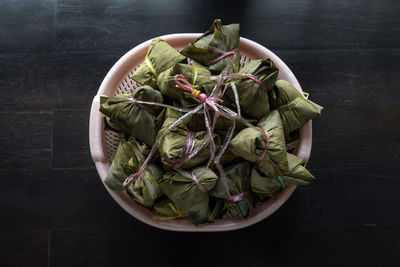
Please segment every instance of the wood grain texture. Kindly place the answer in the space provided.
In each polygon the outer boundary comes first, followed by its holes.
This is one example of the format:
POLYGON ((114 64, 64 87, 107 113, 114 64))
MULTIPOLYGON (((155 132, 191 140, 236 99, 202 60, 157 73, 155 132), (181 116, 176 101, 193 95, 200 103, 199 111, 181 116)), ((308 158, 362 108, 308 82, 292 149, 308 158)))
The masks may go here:
POLYGON ((81 167, 86 168, 94 168, 90 155, 89 138, 87 133, 89 126, 89 112, 86 110, 54 110, 53 133, 53 145, 52 168, 77 168, 81 167))
POLYGON ((21 52, 32 52, 36 53, 47 52, 51 52, 55 50, 56 26, 55 28, 56 16, 55 10, 56 4, 56 0, 27 0, 13 1, 7 0, 5 1, 0 1, 0 6, 1 14, 0 18, 1 32, 0 53, 21 52))
POLYGON ((19 230, 0 230, 0 262, 2 266, 26 266, 39 267, 48 266, 49 257, 50 231, 46 230, 23 231, 19 230))
POLYGON ((117 205, 106 192, 94 169, 55 169, 38 171, 26 170, 14 170, 0 171, 0 199, 1 197, 0 208, 3 212, 0 215, 0 229, 23 230, 48 229, 76 229, 113 228, 117 222, 123 222, 126 227, 137 227, 144 224, 134 220, 117 205))
POLYGON ((90 265, 101 266, 125 266, 133 263, 141 265, 156 266, 161 263, 166 266, 263 266, 267 264, 273 266, 397 266, 393 263, 400 261, 398 253, 399 245, 393 246, 386 239, 400 238, 400 231, 398 227, 342 227, 273 227, 265 228, 258 225, 249 229, 228 233, 207 233, 201 234, 175 233, 152 229, 145 229, 139 232, 131 227, 122 231, 111 231, 107 229, 96 231, 81 231, 61 230, 52 232, 52 248, 50 260, 50 265, 63 266, 86 266, 90 265), (148 238, 153 235, 158 238, 148 238), (208 257, 203 257, 205 252, 208 257))
POLYGON ((256 0, 206 1, 47 0, 0 1, 0 122, 2 126, 0 140, 0 266, 120 266, 125 265, 170 266, 244 266, 399 266, 400 232, 400 164, 400 131, 398 125, 400 117, 400 3, 394 0, 372 1, 304 1, 286 0, 260 1, 256 0), (229 233, 192 234, 167 232, 152 228, 134 219, 121 209, 109 196, 99 178, 90 157, 88 139, 88 123, 91 101, 108 70, 127 51, 143 41, 169 33, 206 31, 214 18, 221 18, 224 23, 240 22, 242 35, 268 47, 288 64, 311 99, 325 107, 322 117, 313 120, 313 147, 308 167, 317 178, 310 185, 298 188, 284 206, 266 220, 246 229, 229 233))
POLYGON ((85 109, 89 110, 91 102, 107 72, 125 51, 120 51, 120 54, 86 54, 44 53, 12 53, 0 54, 0 83, 2 95, 0 102, 0 111, 51 111, 55 109, 85 109))
POLYGON ((392 172, 392 165, 399 161, 400 139, 400 130, 397 126, 400 115, 400 89, 399 70, 397 65, 400 60, 400 50, 335 50, 324 51, 318 50, 296 51, 276 51, 295 73, 304 90, 312 92, 310 98, 324 106, 323 116, 313 121, 313 147, 310 166, 336 168, 361 166, 385 166, 388 172, 392 172), (329 160, 323 156, 329 154, 329 160))
POLYGON ((334 1, 323 1, 319 3, 310 0, 302 1, 291 0, 266 2, 255 0, 246 1, 246 5, 240 0, 228 1, 216 1, 208 2, 196 0, 190 3, 161 1, 145 3, 138 1, 112 1, 106 0, 76 1, 60 0, 57 4, 57 49, 79 51, 92 51, 126 50, 139 43, 153 37, 170 33, 183 32, 203 32, 207 30, 211 21, 218 17, 227 23, 240 22, 242 35, 261 43, 272 49, 327 49, 338 48, 342 49, 387 48, 399 48, 400 40, 391 37, 399 33, 399 19, 400 6, 394 1, 334 1))
POLYGON ((48 165, 51 161, 51 154, 52 146, 51 142, 52 138, 52 114, 48 112, 0 112, 0 123, 3 127, 0 137, 1 147, 2 147, 0 159, 0 169, 26 169, 41 168, 48 165))

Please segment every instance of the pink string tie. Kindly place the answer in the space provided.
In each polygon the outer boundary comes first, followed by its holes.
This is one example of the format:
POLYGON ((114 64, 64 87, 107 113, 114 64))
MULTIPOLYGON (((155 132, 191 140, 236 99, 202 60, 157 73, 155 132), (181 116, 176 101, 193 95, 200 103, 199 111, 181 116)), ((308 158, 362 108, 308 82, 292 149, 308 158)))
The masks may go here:
POLYGON ((208 96, 200 91, 193 88, 192 86, 187 80, 184 75, 180 74, 176 74, 174 77, 174 82, 180 87, 186 91, 190 92, 190 93, 201 101, 204 102, 207 100, 208 96), (182 82, 178 80, 179 77, 182 81, 182 82))
POLYGON ((202 192, 206 193, 209 191, 205 189, 201 184, 197 178, 194 174, 193 172, 188 173, 190 174, 192 179, 198 187, 202 192))
POLYGON ((233 49, 235 50, 229 51, 224 53, 218 57, 206 63, 209 66, 216 64, 216 63, 225 58, 231 55, 235 55, 234 54, 240 50, 237 48, 233 49))
POLYGON ((133 96, 130 96, 128 97, 132 102, 133 103, 145 111, 153 115, 155 115, 155 114, 154 110, 151 109, 139 103, 133 96))
POLYGON ((236 195, 232 195, 224 199, 227 201, 232 202, 238 202, 242 200, 249 191, 245 191, 245 192, 240 193, 236 195))
POLYGON ((182 157, 177 161, 173 163, 167 162, 162 159, 163 160, 161 160, 163 164, 169 166, 173 168, 177 168, 179 167, 189 159, 189 157, 193 150, 195 143, 195 135, 192 131, 188 130, 187 138, 182 157))

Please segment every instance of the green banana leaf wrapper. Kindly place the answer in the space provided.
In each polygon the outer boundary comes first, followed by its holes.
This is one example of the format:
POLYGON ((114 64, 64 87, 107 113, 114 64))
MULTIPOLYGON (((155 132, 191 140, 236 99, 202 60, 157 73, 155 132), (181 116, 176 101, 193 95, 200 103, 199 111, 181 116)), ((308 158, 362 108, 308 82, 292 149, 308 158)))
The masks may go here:
POLYGON ((153 145, 159 129, 156 122, 156 115, 161 111, 160 107, 154 106, 146 106, 144 109, 131 101, 128 97, 131 96, 138 100, 161 103, 163 103, 163 97, 160 92, 148 86, 143 86, 135 89, 131 95, 127 94, 123 94, 110 97, 100 96, 100 111, 107 119, 107 124, 114 129, 130 134, 151 147, 153 145))
MULTIPOLYGON (((175 172, 166 172, 159 182, 161 189, 174 203, 177 207, 197 225, 199 225, 207 222, 210 211, 209 206, 209 195, 207 192, 203 192, 195 182, 189 177, 183 176, 182 174, 175 172)), ((205 190, 210 191, 216 184, 218 177, 211 169, 203 167, 197 167, 191 171, 197 178, 199 183, 205 190)))
POLYGON ((178 63, 186 60, 186 57, 181 54, 175 49, 166 42, 160 38, 155 38, 151 43, 149 47, 146 55, 145 60, 133 74, 130 78, 142 85, 148 85, 154 88, 158 87, 157 86, 157 78, 159 74, 173 66, 178 63))
POLYGON ((222 180, 223 179, 219 178, 214 188, 210 192, 210 196, 217 198, 224 199, 224 203, 226 208, 231 216, 241 216, 247 218, 254 207, 254 196, 250 190, 250 178, 252 166, 248 161, 243 161, 225 169, 227 180, 228 185, 231 195, 238 195, 242 193, 245 193, 244 197, 240 200, 236 202, 232 201, 227 201, 228 196, 222 180))
MULTIPOLYGON (((213 23, 209 30, 200 36, 198 39, 191 43, 181 51, 182 54, 205 66, 208 66, 213 73, 219 73, 232 61, 233 55, 228 56, 222 59, 213 65, 209 65, 210 62, 223 54, 212 49, 216 48, 224 52, 228 52, 238 48, 240 36, 239 37, 240 28, 239 24, 222 25, 221 20, 217 19, 213 23)), ((236 52, 236 59, 231 72, 237 72, 239 68, 240 57, 239 52, 236 52)))
POLYGON ((165 217, 165 219, 171 219, 183 217, 183 214, 179 209, 169 198, 165 197, 154 204, 153 209, 155 213, 161 215, 165 217))
MULTIPOLYGON (((138 171, 151 149, 147 145, 139 143, 135 138, 130 138, 129 140, 123 139, 121 140, 113 159, 112 163, 104 181, 109 188, 116 191, 122 191, 125 189, 123 183, 128 176, 138 171)), ((160 193, 160 189, 158 185, 157 180, 161 178, 163 174, 162 169, 155 164, 151 163, 147 169, 143 174, 136 187, 136 189, 132 183, 127 190, 131 197, 144 206, 151 207, 154 203, 160 193)))
POLYGON ((286 81, 282 80, 278 80, 275 84, 274 90, 270 94, 270 99, 271 107, 279 110, 282 119, 282 123, 284 127, 285 136, 288 137, 289 133, 299 128, 316 116, 321 114, 323 108, 317 104, 307 99, 290 83, 286 81))
POLYGON ((203 85, 212 84, 208 86, 213 86, 214 82, 211 82, 209 78, 211 76, 211 72, 207 68, 200 66, 191 66, 186 64, 182 64, 178 63, 167 70, 163 72, 158 76, 157 83, 159 88, 163 95, 167 96, 174 100, 178 101, 179 105, 182 107, 193 107, 200 104, 200 100, 199 100, 190 93, 179 87, 175 84, 174 78, 176 74, 182 74, 193 87, 198 90, 204 92, 203 85))
POLYGON ((304 166, 304 161, 300 158, 292 154, 287 153, 287 158, 289 167, 288 171, 278 176, 267 176, 261 172, 255 167, 252 169, 250 182, 252 191, 256 194, 259 198, 264 199, 273 197, 286 187, 304 185, 308 184, 314 177, 304 166))
MULTIPOLYGON (((270 58, 263 60, 250 60, 239 72, 239 74, 250 74, 254 76, 264 84, 266 88, 265 89, 249 78, 245 78, 235 81, 240 101, 239 103, 244 113, 255 119, 260 119, 267 114, 270 110, 268 95, 268 92, 273 89, 273 88, 278 76, 279 70, 270 58)), ((235 101, 233 92, 229 89, 226 94, 233 103, 235 101)))
MULTIPOLYGON (((194 115, 184 121, 185 124, 190 130, 195 131, 204 131, 207 129, 205 123, 203 114, 194 114, 194 115)), ((219 133, 220 134, 225 134, 226 132, 232 124, 232 121, 224 117, 220 116, 217 120, 215 126, 215 132, 219 133)), ((236 130, 240 130, 246 128, 247 126, 243 123, 242 122, 237 120, 236 123, 236 130)), ((214 116, 214 111, 210 110, 211 119, 213 120, 214 116)))
MULTIPOLYGON (((270 134, 269 144, 264 157, 257 166, 263 173, 269 176, 274 176, 278 175, 282 172, 287 172, 288 168, 288 165, 286 153, 286 147, 282 125, 282 122, 278 110, 273 110, 260 120, 258 126, 261 127, 270 134)), ((256 162, 260 157, 265 149, 267 140, 265 136, 261 131, 248 127, 237 134, 232 140, 229 146, 229 151, 236 156, 241 157, 251 162, 256 162)))
MULTIPOLYGON (((147 207, 152 207, 159 196, 161 192, 160 188, 158 184, 158 180, 162 177, 164 172, 157 164, 151 163, 146 170, 141 176, 140 180, 138 182, 130 184, 127 190, 128 194, 139 203, 147 207)), ((134 160, 130 159, 127 164, 126 168, 132 168, 136 173, 138 166, 134 164, 134 160)))
POLYGON ((215 219, 220 218, 226 213, 226 210, 224 210, 224 200, 222 199, 210 197, 209 203, 210 211, 207 221, 210 222, 214 222, 215 219))
MULTIPOLYGON (((164 162, 173 164, 179 161, 183 157, 184 151, 187 141, 188 129, 186 125, 183 123, 176 127, 169 132, 162 140, 158 148, 161 158, 164 162)), ((199 152, 197 155, 183 163, 180 167, 184 169, 191 168, 209 159, 210 153, 208 146, 209 145, 205 145, 199 152)), ((177 112, 171 109, 167 109, 166 111, 164 123, 160 131, 159 132, 159 136, 163 134, 164 130, 168 128, 168 126, 175 122, 181 115, 177 112)), ((198 147, 207 137, 207 131, 200 131, 198 132, 194 132, 195 137, 194 148, 198 147)), ((219 136, 215 134, 214 136, 214 140, 217 146, 221 143, 219 136)))
POLYGON ((166 109, 165 107, 159 114, 156 118, 155 123, 156 121, 156 125, 158 129, 162 129, 161 128, 163 124, 165 119, 166 109))
POLYGON ((232 153, 227 149, 223 155, 222 156, 220 162, 223 165, 225 165, 232 162, 236 160, 240 160, 242 159, 232 153))

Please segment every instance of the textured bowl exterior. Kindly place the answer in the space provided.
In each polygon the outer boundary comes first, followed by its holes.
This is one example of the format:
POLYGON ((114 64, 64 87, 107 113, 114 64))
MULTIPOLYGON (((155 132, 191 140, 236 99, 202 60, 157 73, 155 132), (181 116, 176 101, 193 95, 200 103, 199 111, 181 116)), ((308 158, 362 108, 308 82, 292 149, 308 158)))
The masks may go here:
MULTIPOLYGON (((91 154, 101 180, 104 182, 105 177, 110 166, 110 148, 114 143, 114 151, 117 140, 110 142, 104 131, 104 120, 102 115, 99 111, 99 103, 100 95, 112 96, 116 94, 118 88, 122 88, 121 85, 129 83, 126 79, 127 75, 133 72, 135 67, 142 63, 151 39, 135 47, 128 52, 114 64, 104 79, 96 95, 93 100, 90 114, 89 137, 91 154)), ((214 223, 198 227, 194 225, 187 219, 157 220, 153 219, 151 211, 143 207, 130 198, 126 192, 116 192, 111 190, 105 185, 106 189, 118 204, 127 212, 137 219, 149 225, 166 230, 190 232, 210 232, 227 231, 239 229, 252 225, 268 217, 284 204, 294 191, 296 187, 290 187, 286 188, 274 198, 264 202, 258 207, 254 209, 250 217, 246 219, 237 217, 226 219, 218 219, 214 223)), ((271 58, 280 70, 278 78, 286 80, 293 84, 302 93, 302 89, 295 76, 283 61, 271 51, 257 43, 245 38, 240 38, 239 49, 241 53, 245 55, 245 59, 252 59, 271 58)), ((311 120, 300 129, 300 140, 295 150, 295 154, 307 162, 310 156, 312 141, 312 127, 311 120)), ((160 37, 177 49, 181 49, 201 35, 196 33, 194 34, 174 34, 162 36, 160 37)))

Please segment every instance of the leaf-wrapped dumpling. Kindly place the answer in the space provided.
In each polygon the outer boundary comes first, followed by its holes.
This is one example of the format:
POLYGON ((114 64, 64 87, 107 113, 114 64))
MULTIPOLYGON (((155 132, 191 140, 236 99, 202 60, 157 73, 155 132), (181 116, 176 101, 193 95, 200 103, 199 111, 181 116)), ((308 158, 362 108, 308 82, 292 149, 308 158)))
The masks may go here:
MULTIPOLYGON (((192 152, 194 150, 206 140, 207 136, 207 131, 201 131, 195 132, 189 131, 185 124, 182 124, 172 129, 161 141, 158 149, 162 160, 165 164, 170 166, 176 164, 178 164, 174 167, 180 167, 184 169, 191 168, 209 159, 210 153, 208 146, 204 145, 200 150, 198 154, 182 163, 179 163, 185 155, 185 148, 187 148, 188 138, 190 134, 193 141, 193 143, 190 147, 192 152)), ((165 130, 180 117, 179 113, 171 109, 167 109, 163 126, 159 132, 159 136, 162 135, 165 130)), ((214 135, 214 140, 217 145, 221 143, 218 135, 214 135)))
POLYGON ((181 88, 177 86, 174 80, 175 75, 178 74, 185 76, 186 80, 196 89, 200 91, 204 92, 203 85, 210 83, 213 83, 208 79, 211 75, 210 71, 206 68, 201 66, 192 66, 185 64, 180 64, 178 63, 167 70, 163 72, 158 76, 157 83, 159 88, 163 95, 167 96, 179 102, 182 107, 192 107, 200 104, 200 100, 199 100, 190 93, 181 88))
POLYGON ((266 176, 258 171, 256 167, 252 168, 251 179, 251 189, 256 195, 262 199, 273 197, 283 189, 286 187, 302 185, 308 184, 312 180, 314 179, 313 175, 303 166, 304 162, 301 158, 287 152, 287 157, 289 168, 287 172, 280 175, 274 176, 266 176))
POLYGON ((147 101, 152 102, 163 103, 163 97, 160 92, 148 86, 143 86, 135 89, 131 95, 127 94, 123 94, 110 97, 100 96, 100 111, 112 122, 111 127, 116 127, 117 129, 130 134, 146 144, 152 146, 157 135, 158 129, 156 122, 156 115, 161 110, 160 107, 140 105, 134 103, 130 96, 137 100, 147 101))
POLYGON ((133 74, 131 78, 141 85, 147 85, 157 88, 157 78, 160 73, 166 70, 176 64, 185 60, 187 58, 179 53, 176 49, 171 46, 166 42, 160 38, 155 38, 151 43, 149 47, 143 63, 139 67, 133 74))
POLYGON ((254 198, 250 190, 250 184, 251 166, 248 161, 243 161, 235 165, 229 167, 225 169, 228 187, 231 195, 237 198, 237 200, 233 199, 228 199, 229 197, 227 194, 226 189, 221 178, 219 178, 214 188, 210 192, 210 196, 223 199, 225 200, 225 205, 228 211, 231 216, 237 216, 248 217, 250 213, 254 206, 254 198))
MULTIPOLYGON (((109 188, 116 191, 122 191, 125 189, 123 183, 128 176, 138 171, 144 161, 146 156, 150 153, 150 148, 144 144, 141 144, 131 137, 129 140, 122 139, 120 142, 109 170, 104 181, 109 188)), ((163 174, 162 169, 155 164, 151 163, 141 177, 136 186, 132 184, 129 186, 127 191, 131 196, 131 197, 144 206, 151 207, 158 196, 159 196, 160 190, 157 180, 160 179, 163 174)))
POLYGON ((153 208, 156 214, 164 216, 159 218, 171 219, 183 217, 183 214, 179 209, 169 198, 165 197, 155 203, 153 208))
MULTIPOLYGON (((128 194, 139 203, 147 207, 153 207, 155 200, 159 197, 160 193, 160 188, 158 184, 158 180, 162 177, 163 171, 158 165, 151 163, 143 173, 140 179, 135 183, 130 184, 127 190, 128 194)), ((126 168, 132 168, 136 173, 140 166, 137 166, 131 158, 127 164, 126 168)))
POLYGON ((203 167, 199 167, 194 169, 193 169, 191 173, 187 172, 181 173, 173 172, 175 173, 165 173, 159 182, 161 189, 175 204, 186 215, 197 225, 207 222, 209 211, 209 195, 207 191, 209 191, 214 187, 218 177, 211 169, 203 167))
POLYGON ((280 113, 285 134, 286 138, 288 137, 289 133, 297 129, 298 129, 315 116, 320 115, 323 108, 317 104, 307 99, 290 83, 286 81, 282 80, 278 80, 276 83, 274 88, 270 95, 270 103, 272 108, 278 109, 280 113))
POLYGON ((288 165, 286 153, 286 146, 282 127, 282 123, 278 110, 273 110, 260 120, 258 125, 265 130, 269 137, 268 147, 267 144, 267 138, 261 131, 250 127, 242 130, 233 138, 229 146, 229 151, 235 155, 243 158, 251 162, 256 162, 258 167, 261 171, 269 176, 275 176, 288 170, 288 165), (266 152, 263 158, 262 157, 266 147, 267 146, 266 152))
POLYGON ((130 138, 130 141, 123 138, 120 142, 117 149, 113 159, 112 163, 106 176, 104 181, 107 186, 111 189, 117 191, 122 191, 125 189, 123 183, 128 176, 137 171, 138 166, 140 167, 141 163, 144 161, 146 156, 150 151, 149 147, 147 145, 137 142, 134 138, 130 138), (128 165, 129 160, 132 162, 128 165), (135 166, 135 168, 132 167, 135 166))
MULTIPOLYGON (((270 58, 263 60, 250 60, 239 72, 239 74, 251 74, 264 84, 266 88, 264 88, 249 78, 243 78, 235 82, 239 97, 239 103, 244 113, 256 119, 260 119, 261 118, 270 111, 268 96, 268 92, 273 89, 273 88, 278 76, 279 70, 270 58)), ((233 92, 229 89, 226 94, 233 103, 235 101, 233 92)))
MULTIPOLYGON (((194 114, 194 115, 184 121, 188 128, 193 131, 204 131, 207 129, 205 123, 203 114, 194 114)), ((232 120, 226 118, 222 116, 219 116, 216 122, 214 130, 219 134, 222 133, 226 133, 226 132, 232 124, 232 120)), ((236 130, 240 130, 246 128, 245 124, 238 120, 236 120, 236 130)), ((213 121, 214 114, 214 111, 210 109, 210 114, 213 121)))
MULTIPOLYGON (((219 73, 224 69, 226 65, 232 61, 233 54, 220 60, 214 64, 212 64, 215 59, 219 57, 225 52, 233 51, 234 49, 238 48, 240 36, 239 35, 240 28, 239 24, 222 25, 220 19, 216 19, 213 23, 209 30, 200 36, 198 39, 191 43, 181 51, 182 54, 205 66, 208 66, 212 72, 219 73)), ((239 68, 239 60, 240 62, 239 52, 236 52, 236 59, 231 72, 237 72, 239 68)))

